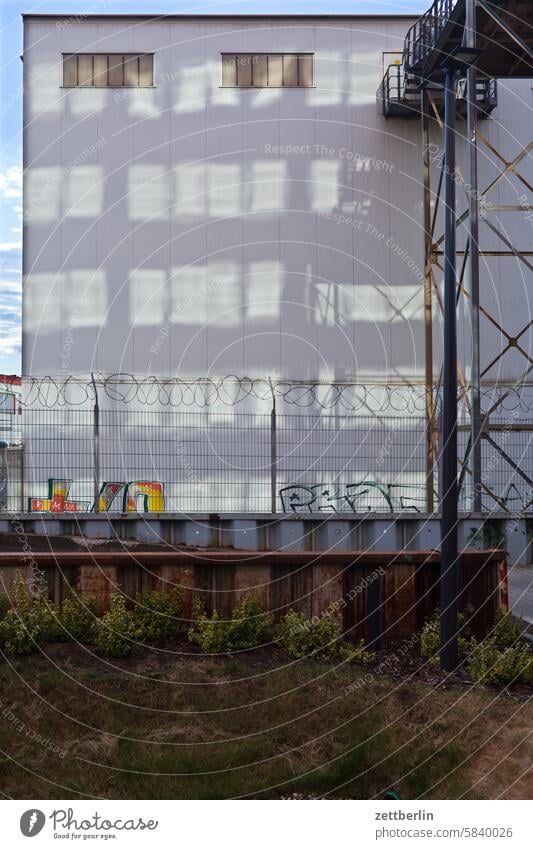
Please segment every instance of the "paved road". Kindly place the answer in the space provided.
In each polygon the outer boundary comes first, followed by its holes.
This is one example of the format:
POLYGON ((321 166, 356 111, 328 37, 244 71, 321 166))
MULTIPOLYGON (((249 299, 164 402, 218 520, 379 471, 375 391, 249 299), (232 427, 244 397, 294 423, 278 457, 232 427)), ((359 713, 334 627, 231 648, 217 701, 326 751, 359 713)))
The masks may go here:
POLYGON ((515 566, 509 570, 509 600, 512 611, 533 625, 533 565, 528 566, 515 566))

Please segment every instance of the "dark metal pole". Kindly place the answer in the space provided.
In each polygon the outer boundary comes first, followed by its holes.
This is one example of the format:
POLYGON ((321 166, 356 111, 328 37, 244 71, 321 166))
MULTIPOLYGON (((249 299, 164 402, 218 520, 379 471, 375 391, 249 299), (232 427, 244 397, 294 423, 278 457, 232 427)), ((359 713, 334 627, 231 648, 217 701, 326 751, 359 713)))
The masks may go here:
POLYGON ((367 603, 367 616, 368 620, 367 631, 368 636, 367 643, 367 647, 377 650, 381 647, 381 590, 380 577, 379 573, 375 572, 367 576, 368 585, 366 589, 367 603))
POLYGON ((423 88, 421 93, 422 101, 423 170, 424 237, 425 248, 424 253, 425 270, 424 293, 425 353, 425 399, 426 421, 426 509, 429 514, 435 510, 434 499, 434 413, 433 390, 433 334, 431 253, 432 249, 431 228, 431 205, 430 160, 429 109, 427 92, 423 88))
MULTIPOLYGON (((469 215, 468 219, 469 253, 470 320, 471 328, 471 371, 470 375, 471 413, 471 465, 473 488, 473 509, 477 512, 481 512, 482 502, 481 476, 482 474, 481 443, 480 342, 479 315, 479 231, 478 190, 477 135, 477 72, 473 63, 467 69, 467 140, 469 152, 469 215)), ((476 48, 476 0, 466 0, 466 45, 470 48, 476 48)))
POLYGON ((93 492, 94 504, 93 509, 96 514, 100 512, 100 430, 99 413, 99 405, 97 385, 93 373, 91 373, 91 377, 94 393, 93 422, 93 492))
POLYGON ((443 669, 450 671, 456 667, 458 659, 458 555, 457 532, 457 358, 456 297, 456 216, 455 193, 455 117, 456 103, 454 66, 449 66, 444 69, 445 108, 444 119, 444 204, 445 210, 444 273, 444 349, 443 382, 441 489, 441 564, 440 589, 440 662, 443 669))
POLYGON ((271 378, 269 376, 269 381, 272 397, 271 420, 271 461, 270 465, 271 479, 271 513, 274 514, 277 512, 277 426, 276 399, 271 378))

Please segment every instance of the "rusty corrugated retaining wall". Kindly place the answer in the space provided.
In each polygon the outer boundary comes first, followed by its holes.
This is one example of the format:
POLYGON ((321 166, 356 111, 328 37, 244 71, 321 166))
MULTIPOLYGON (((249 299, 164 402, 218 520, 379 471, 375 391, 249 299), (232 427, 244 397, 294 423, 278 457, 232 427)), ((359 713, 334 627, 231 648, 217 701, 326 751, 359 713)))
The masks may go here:
MULTIPOLYGON (((328 611, 340 615, 347 636, 368 641, 373 627, 379 629, 382 645, 392 644, 415 635, 438 603, 439 553, 434 551, 402 552, 265 552, 225 550, 123 551, 33 551, 30 556, 13 552, 0 552, 1 589, 9 594, 17 569, 29 583, 38 569, 45 573, 51 598, 61 604, 69 585, 83 596, 95 596, 100 614, 108 607, 112 593, 119 589, 132 601, 138 592, 150 589, 165 589, 177 585, 185 589, 187 617, 194 594, 200 596, 209 612, 215 609, 227 616, 243 594, 252 591, 277 618, 292 607, 309 617, 322 615, 328 611)), ((487 633, 507 592, 505 554, 500 551, 468 551, 461 555, 461 609, 468 611, 471 631, 479 638, 487 633)))

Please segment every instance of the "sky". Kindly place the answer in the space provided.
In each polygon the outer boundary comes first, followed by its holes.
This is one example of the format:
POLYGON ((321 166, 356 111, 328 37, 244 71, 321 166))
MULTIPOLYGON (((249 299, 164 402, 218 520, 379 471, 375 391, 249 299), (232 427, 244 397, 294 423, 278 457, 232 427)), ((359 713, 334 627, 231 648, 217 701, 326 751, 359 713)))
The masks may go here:
POLYGON ((328 0, 220 0, 216 2, 180 2, 176 0, 69 0, 65 3, 58 0, 0 0, 0 53, 2 65, 0 84, 0 374, 20 374, 22 223, 22 64, 20 58, 22 50, 22 27, 21 16, 22 12, 84 14, 139 13, 256 14, 290 13, 295 14, 328 13, 365 14, 420 14, 431 4, 429 0, 328 0))

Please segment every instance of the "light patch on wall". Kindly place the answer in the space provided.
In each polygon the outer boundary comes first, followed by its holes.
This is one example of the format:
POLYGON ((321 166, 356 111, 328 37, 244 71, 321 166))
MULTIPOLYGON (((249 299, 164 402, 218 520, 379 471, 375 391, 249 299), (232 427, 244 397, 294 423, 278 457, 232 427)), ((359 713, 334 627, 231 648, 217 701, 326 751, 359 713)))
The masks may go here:
MULTIPOLYGON (((401 285, 395 284, 391 286, 386 285, 356 284, 354 291, 353 309, 350 317, 358 321, 396 323, 407 321, 421 320, 423 316, 423 288, 418 285, 401 285)), ((348 299, 345 303, 347 309, 351 306, 348 299)))
POLYGON ((235 327, 240 326, 242 319, 242 292, 240 270, 236 262, 225 261, 209 263, 208 267, 206 284, 207 294, 207 311, 210 326, 223 327, 235 327))
POLYGON ((225 217, 235 215, 239 215, 242 211, 241 195, 242 191, 242 179, 239 165, 234 164, 210 163, 208 167, 208 185, 207 189, 208 209, 210 217, 225 217))
POLYGON ((424 314, 424 304, 423 289, 422 285, 394 285, 383 289, 384 293, 390 302, 393 312, 391 319, 392 323, 397 323, 403 321, 422 321, 424 314))
POLYGON ((217 63, 211 61, 201 65, 189 66, 181 66, 180 71, 180 76, 177 82, 177 96, 174 110, 180 114, 196 112, 205 109, 206 102, 218 86, 218 68, 217 63))
POLYGON ((353 284, 340 285, 332 281, 320 281, 315 284, 315 300, 314 319, 317 324, 330 327, 344 325, 353 320, 355 310, 353 284))
POLYGON ((61 174, 60 167, 30 167, 26 170, 24 178, 24 215, 26 220, 38 222, 57 220, 60 213, 60 192, 61 174))
POLYGON ((359 322, 379 323, 378 322, 388 323, 391 318, 391 312, 389 300, 383 290, 389 287, 380 287, 369 284, 358 284, 354 288, 354 307, 353 318, 359 322))
POLYGON ((172 272, 171 289, 171 322, 175 324, 196 325, 200 326, 205 324, 207 313, 206 305, 207 291, 207 270, 205 265, 197 265, 189 267, 174 268, 172 272))
POLYGON ((348 103, 355 105, 376 104, 376 91, 380 81, 381 70, 377 50, 352 54, 346 64, 348 80, 348 103))
POLYGON ((203 216, 205 212, 206 200, 205 192, 206 184, 206 170, 204 165, 200 163, 188 163, 178 167, 175 173, 176 195, 175 210, 176 216, 182 218, 203 216))
POLYGON ((67 96, 71 114, 74 116, 88 115, 92 115, 104 109, 108 92, 104 89, 83 87, 83 90, 74 88, 67 96))
POLYGON ((249 263, 248 272, 245 278, 244 285, 246 300, 246 317, 255 320, 278 318, 280 313, 280 303, 282 283, 282 268, 281 263, 274 261, 259 261, 249 263))
POLYGON ((311 194, 312 198, 311 205, 313 210, 332 210, 339 204, 339 181, 340 163, 334 160, 318 159, 311 162, 310 180, 311 178, 311 194))
POLYGON ((72 217, 93 217, 100 216, 103 212, 103 170, 101 166, 95 165, 87 165, 74 167, 68 175, 66 188, 65 215, 72 217))
POLYGON ((128 98, 129 113, 132 117, 151 118, 160 116, 161 112, 156 103, 156 90, 139 88, 135 90, 128 90, 128 98))
POLYGON ((263 108, 272 104, 281 99, 282 89, 280 88, 270 88, 266 87, 257 90, 252 93, 250 93, 252 98, 251 103, 251 108, 256 109, 263 108))
POLYGON ((157 219, 165 219, 168 215, 168 175, 162 165, 133 165, 129 167, 128 184, 128 197, 129 215, 132 220, 141 221, 147 221, 157 219))
POLYGON ((164 321, 165 315, 165 274, 163 270, 142 269, 134 271, 130 274, 130 295, 129 299, 130 307, 130 324, 135 327, 161 325, 164 321))
POLYGON ((53 330, 59 331, 61 324, 61 309, 64 275, 60 273, 31 273, 24 278, 23 289, 23 326, 25 331, 31 330, 49 332, 53 330))
POLYGON ((337 52, 321 51, 315 55, 315 76, 316 88, 308 88, 307 93, 307 103, 312 106, 325 106, 341 104, 343 99, 344 75, 344 62, 342 56, 337 52))
POLYGON ((61 82, 61 65, 55 55, 53 61, 37 63, 30 69, 25 84, 25 89, 29 96, 30 112, 33 116, 45 113, 59 113, 63 107, 63 99, 65 92, 60 88, 61 82))
POLYGON ((286 161, 257 161, 252 164, 252 169, 249 189, 251 193, 250 209, 254 212, 264 212, 280 210, 284 208, 287 165, 286 161))
POLYGON ((68 316, 67 320, 72 327, 101 327, 105 321, 107 310, 107 300, 106 277, 104 270, 79 269, 70 272, 68 278, 67 302, 68 316))

